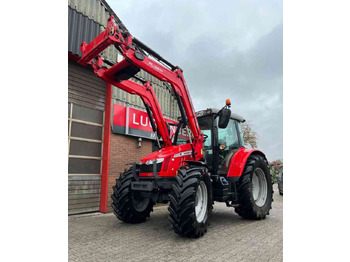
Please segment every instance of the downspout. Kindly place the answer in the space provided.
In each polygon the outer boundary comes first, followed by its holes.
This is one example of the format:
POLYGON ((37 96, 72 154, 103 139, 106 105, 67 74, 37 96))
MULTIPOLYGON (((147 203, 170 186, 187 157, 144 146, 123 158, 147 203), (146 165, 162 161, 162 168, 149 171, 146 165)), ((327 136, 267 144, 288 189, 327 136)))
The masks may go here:
POLYGON ((104 123, 103 149, 102 165, 101 182, 100 205, 100 212, 107 213, 108 191, 108 175, 109 169, 110 147, 111 124, 111 118, 112 96, 112 85, 107 83, 106 86, 105 110, 104 123))

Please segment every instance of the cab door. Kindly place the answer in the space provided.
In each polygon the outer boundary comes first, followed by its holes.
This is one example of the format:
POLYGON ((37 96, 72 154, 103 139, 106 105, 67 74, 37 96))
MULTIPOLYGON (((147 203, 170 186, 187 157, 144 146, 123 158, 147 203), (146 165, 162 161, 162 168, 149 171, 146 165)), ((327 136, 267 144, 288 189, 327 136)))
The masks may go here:
POLYGON ((227 175, 232 157, 236 154, 238 150, 243 144, 241 140, 240 132, 239 128, 239 124, 235 119, 230 119, 228 124, 226 128, 218 128, 218 144, 217 148, 218 148, 217 152, 218 162, 218 175, 227 175))
POLYGON ((198 118, 198 122, 202 133, 203 133, 204 137, 203 150, 203 154, 207 164, 208 168, 211 173, 213 172, 215 168, 214 167, 215 161, 213 161, 214 152, 213 143, 215 143, 214 139, 213 130, 213 122, 214 120, 213 115, 208 115, 210 116, 206 116, 198 118))

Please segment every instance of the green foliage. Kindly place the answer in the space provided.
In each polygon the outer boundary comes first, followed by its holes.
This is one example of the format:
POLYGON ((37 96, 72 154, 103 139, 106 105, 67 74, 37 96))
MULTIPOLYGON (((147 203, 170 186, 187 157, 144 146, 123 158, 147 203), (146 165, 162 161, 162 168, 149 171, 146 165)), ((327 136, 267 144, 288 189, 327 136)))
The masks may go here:
POLYGON ((258 137, 256 132, 251 128, 250 123, 246 122, 245 121, 242 125, 242 131, 245 145, 249 145, 253 148, 257 148, 258 144, 257 145, 258 139, 258 137))
POLYGON ((275 160, 271 162, 269 162, 269 165, 270 171, 272 178, 273 182, 278 182, 278 178, 280 170, 283 166, 283 160, 275 160))

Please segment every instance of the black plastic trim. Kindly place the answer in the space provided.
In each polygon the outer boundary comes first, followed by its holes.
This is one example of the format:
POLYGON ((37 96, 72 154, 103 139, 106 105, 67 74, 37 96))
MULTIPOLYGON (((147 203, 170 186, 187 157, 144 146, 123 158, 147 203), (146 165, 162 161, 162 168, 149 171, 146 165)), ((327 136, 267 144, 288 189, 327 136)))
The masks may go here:
POLYGON ((237 120, 234 120, 235 124, 236 131, 238 138, 239 142, 239 146, 242 147, 242 142, 241 137, 239 133, 238 122, 237 120))
POLYGON ((205 162, 199 161, 188 160, 184 161, 184 162, 190 165, 201 166, 208 168, 207 164, 205 162))
POLYGON ((182 122, 184 127, 188 125, 187 117, 184 109, 181 97, 179 93, 176 93, 175 96, 177 100, 179 106, 179 110, 180 110, 182 122))
POLYGON ((156 128, 152 115, 149 105, 146 103, 144 103, 146 108, 147 113, 149 117, 151 125, 153 132, 156 132, 156 128))
POLYGON ((153 173, 154 171, 154 166, 155 164, 156 171, 159 172, 161 171, 162 163, 158 163, 158 164, 155 163, 151 165, 148 165, 144 164, 140 165, 140 173, 153 173))
POLYGON ((177 67, 172 64, 168 61, 162 57, 160 55, 145 44, 139 40, 137 38, 133 37, 133 42, 134 44, 142 49, 164 63, 168 66, 173 70, 175 70, 177 67))
POLYGON ((141 52, 137 51, 135 51, 134 54, 135 58, 141 61, 143 61, 145 57, 141 52))

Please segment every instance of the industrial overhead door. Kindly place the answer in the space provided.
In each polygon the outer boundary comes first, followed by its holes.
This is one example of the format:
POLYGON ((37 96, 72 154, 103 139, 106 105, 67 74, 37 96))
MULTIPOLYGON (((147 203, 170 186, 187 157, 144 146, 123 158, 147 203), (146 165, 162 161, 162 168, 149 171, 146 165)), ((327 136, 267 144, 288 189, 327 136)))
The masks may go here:
POLYGON ((100 203, 101 176, 103 143, 104 117, 105 91, 105 83, 96 77, 91 70, 80 66, 70 62, 68 73, 68 165, 68 213, 71 214, 99 211, 100 203))
POLYGON ((103 143, 103 118, 104 112, 83 107, 70 103, 68 108, 70 109, 68 143, 69 146, 68 167, 69 214, 87 212, 98 211, 100 202, 101 172, 102 151, 103 143))

